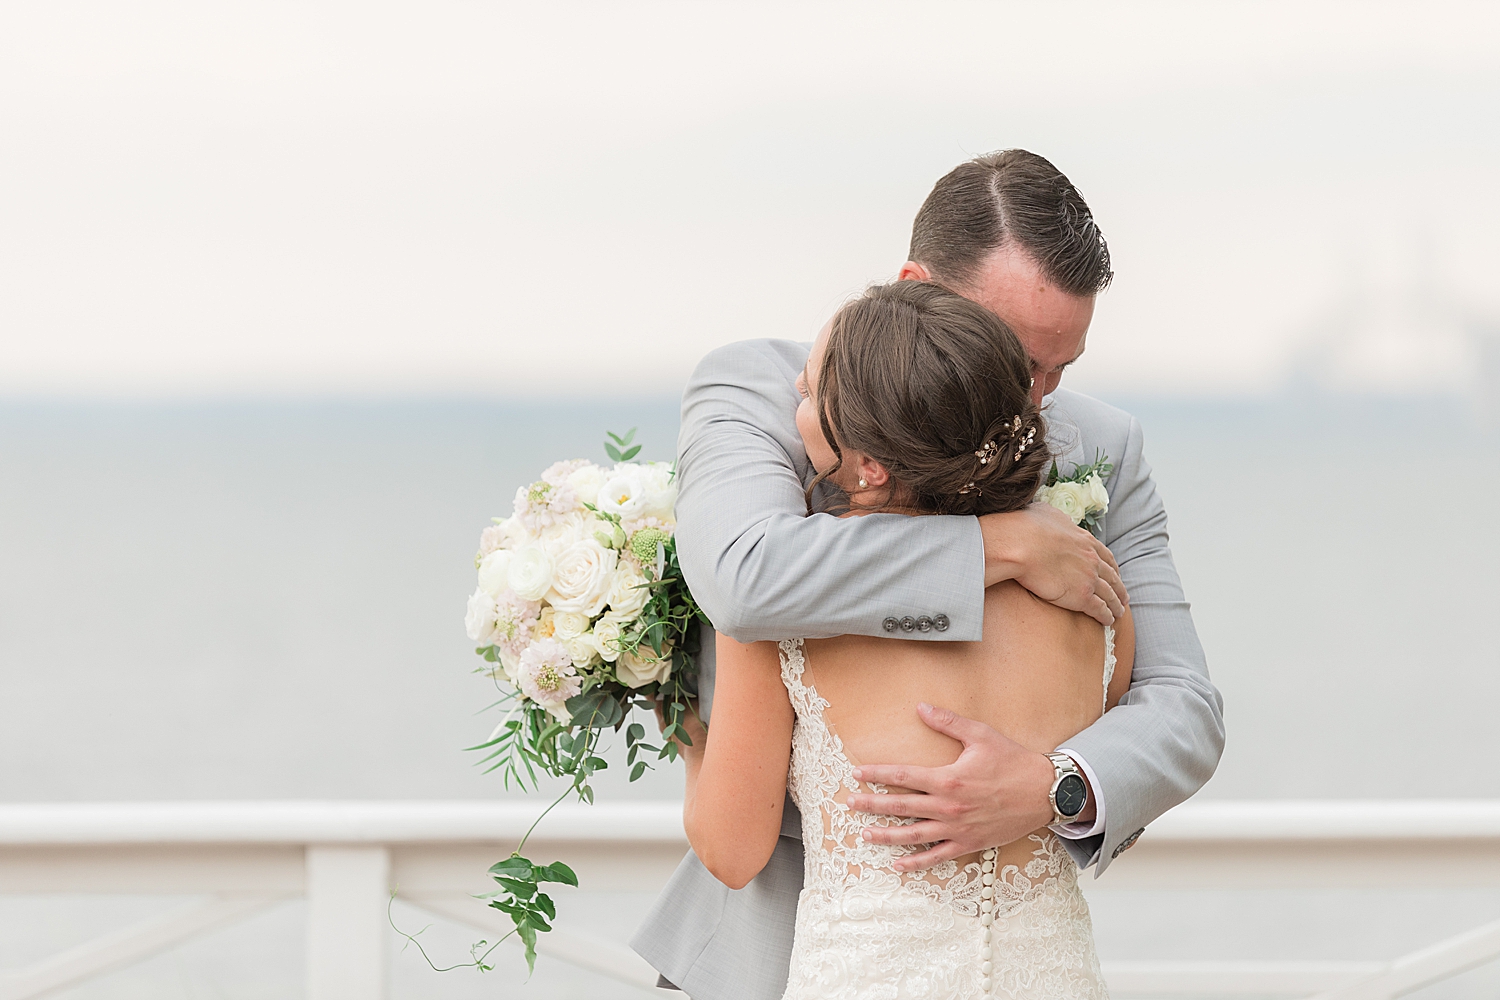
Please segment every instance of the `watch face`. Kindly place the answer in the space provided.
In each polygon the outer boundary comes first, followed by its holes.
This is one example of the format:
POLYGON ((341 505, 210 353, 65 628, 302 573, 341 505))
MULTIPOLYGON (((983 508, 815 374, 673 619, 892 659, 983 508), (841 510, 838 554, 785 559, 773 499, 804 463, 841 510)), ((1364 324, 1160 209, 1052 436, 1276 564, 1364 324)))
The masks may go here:
POLYGON ((1087 797, 1086 783, 1079 775, 1067 775, 1059 782, 1054 796, 1055 808, 1063 816, 1075 816, 1084 809, 1087 797))

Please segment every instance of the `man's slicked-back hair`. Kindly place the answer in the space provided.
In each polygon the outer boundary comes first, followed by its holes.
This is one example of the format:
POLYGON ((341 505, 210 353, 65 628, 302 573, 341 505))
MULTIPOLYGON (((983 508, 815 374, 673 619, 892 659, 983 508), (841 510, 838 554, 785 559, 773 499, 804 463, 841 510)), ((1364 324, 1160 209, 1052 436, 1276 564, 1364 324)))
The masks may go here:
POLYGON ((926 267, 934 279, 954 287, 971 284, 984 260, 999 247, 1014 246, 1038 263, 1044 274, 1070 295, 1091 296, 1107 288, 1113 277, 1108 246, 1082 195, 1061 171, 1045 158, 1025 150, 1014 149, 986 154, 960 165, 938 181, 914 219, 909 259, 926 267))

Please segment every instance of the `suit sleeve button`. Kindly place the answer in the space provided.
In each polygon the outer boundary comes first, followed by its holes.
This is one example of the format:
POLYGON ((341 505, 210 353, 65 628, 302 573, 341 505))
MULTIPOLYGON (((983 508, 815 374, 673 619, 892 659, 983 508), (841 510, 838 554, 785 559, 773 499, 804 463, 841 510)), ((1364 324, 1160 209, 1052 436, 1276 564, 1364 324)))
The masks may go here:
POLYGON ((950 620, 946 615, 940 614, 933 619, 933 627, 939 631, 946 631, 950 625, 950 620))
POLYGON ((913 632, 916 628, 916 621, 912 617, 908 616, 901 619, 900 626, 904 632, 913 632))
POLYGON ((918 631, 923 632, 929 632, 933 627, 934 623, 932 618, 924 615, 917 619, 916 624, 918 631))
POLYGON ((900 623, 895 617, 886 617, 882 623, 885 631, 890 632, 895 632, 897 629, 900 623))

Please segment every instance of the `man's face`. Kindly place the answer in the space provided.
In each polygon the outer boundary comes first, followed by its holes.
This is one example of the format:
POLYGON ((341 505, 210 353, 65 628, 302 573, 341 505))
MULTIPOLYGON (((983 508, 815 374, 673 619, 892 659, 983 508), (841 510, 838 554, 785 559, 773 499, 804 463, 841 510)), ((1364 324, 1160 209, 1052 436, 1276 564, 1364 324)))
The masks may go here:
POLYGON ((997 314, 1017 335, 1031 359, 1032 397, 1038 404, 1059 385, 1065 369, 1082 355, 1094 310, 1095 296, 1076 296, 1062 290, 1045 276, 1036 262, 1022 252, 1003 247, 993 251, 969 286, 953 289, 997 314))

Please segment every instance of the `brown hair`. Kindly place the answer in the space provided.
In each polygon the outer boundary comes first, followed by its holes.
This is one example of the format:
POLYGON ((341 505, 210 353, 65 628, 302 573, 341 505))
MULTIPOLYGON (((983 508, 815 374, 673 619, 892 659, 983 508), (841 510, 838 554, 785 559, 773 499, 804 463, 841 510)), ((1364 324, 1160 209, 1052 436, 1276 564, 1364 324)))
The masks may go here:
POLYGON ((886 466, 893 480, 891 507, 899 489, 901 506, 928 513, 975 515, 1021 509, 1032 501, 1046 465, 1045 424, 1030 396, 1029 359, 1015 334, 991 311, 932 282, 902 281, 873 287, 839 311, 832 322, 815 392, 822 430, 837 456, 834 465, 817 476, 806 492, 811 512, 814 490, 843 465, 843 449, 860 451, 886 466))
POLYGON ((955 287, 971 283, 984 259, 997 248, 1013 243, 1038 263, 1044 274, 1070 295, 1090 296, 1106 289, 1114 277, 1107 243, 1079 190, 1047 159, 1025 150, 1013 149, 983 155, 961 165, 939 180, 914 219, 908 259, 926 266, 934 278, 955 287))

